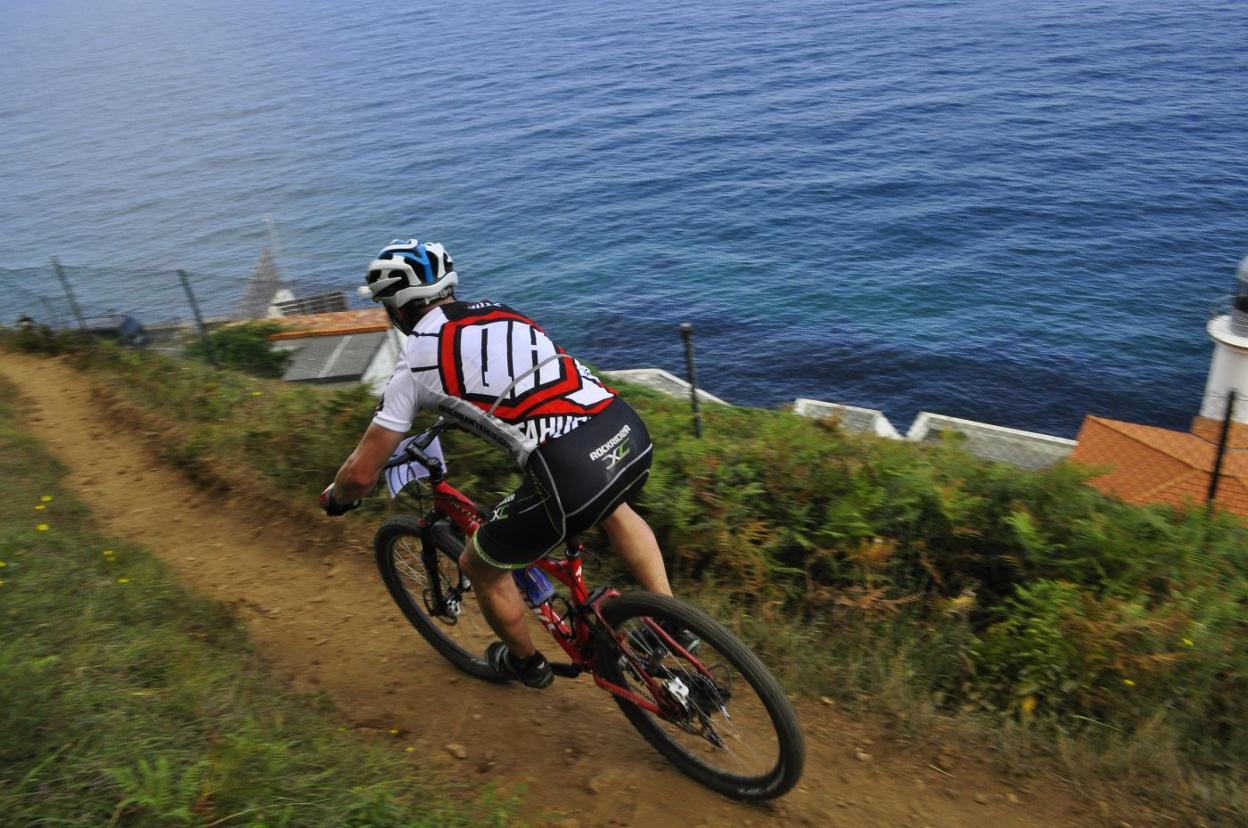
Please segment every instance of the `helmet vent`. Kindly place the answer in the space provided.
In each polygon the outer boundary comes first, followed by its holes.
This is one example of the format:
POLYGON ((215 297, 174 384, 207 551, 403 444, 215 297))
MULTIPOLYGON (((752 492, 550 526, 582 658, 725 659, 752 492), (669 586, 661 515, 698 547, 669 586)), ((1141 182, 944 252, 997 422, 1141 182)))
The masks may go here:
MULTIPOLYGON (((378 292, 373 294, 373 299, 382 299, 392 297, 402 287, 403 282, 400 280, 378 292)), ((367 281, 370 284, 374 283, 383 277, 383 272, 378 270, 374 270, 368 272, 367 281)))

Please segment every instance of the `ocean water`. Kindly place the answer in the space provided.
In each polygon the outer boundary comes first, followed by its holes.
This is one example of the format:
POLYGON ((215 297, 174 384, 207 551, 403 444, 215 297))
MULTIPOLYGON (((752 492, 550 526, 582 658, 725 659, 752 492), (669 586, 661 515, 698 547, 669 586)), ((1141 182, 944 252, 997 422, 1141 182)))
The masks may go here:
POLYGON ((90 0, 9 0, 0 12, 0 319, 59 289, 46 264, 53 255, 72 267, 79 297, 89 310, 115 306, 148 318, 185 313, 171 272, 188 268, 209 311, 230 306, 267 238, 264 217, 270 214, 283 242, 278 264, 302 292, 351 287, 384 242, 409 235, 445 243, 455 256, 464 296, 496 298, 530 313, 572 352, 603 367, 683 367, 677 324, 694 322, 702 385, 733 402, 772 405, 801 395, 883 409, 902 430, 920 409, 1071 436, 1086 412, 1181 428, 1198 409, 1211 348, 1203 329, 1211 308, 1232 290, 1234 267, 1248 247, 1248 2, 917 0, 632 2, 359 3, 348 0, 90 0))

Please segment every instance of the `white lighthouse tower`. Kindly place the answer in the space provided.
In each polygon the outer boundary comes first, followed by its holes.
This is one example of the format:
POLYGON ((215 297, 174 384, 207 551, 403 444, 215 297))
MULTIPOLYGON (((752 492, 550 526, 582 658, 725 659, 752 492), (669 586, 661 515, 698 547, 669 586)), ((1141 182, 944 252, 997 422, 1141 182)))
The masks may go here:
POLYGON ((1238 283, 1230 314, 1217 316, 1208 323, 1207 330, 1214 343, 1214 350, 1200 415, 1206 418, 1221 421, 1226 415, 1226 406, 1229 393, 1234 390, 1237 395, 1236 411, 1232 412, 1234 422, 1248 424, 1248 257, 1244 257, 1238 269, 1238 283))

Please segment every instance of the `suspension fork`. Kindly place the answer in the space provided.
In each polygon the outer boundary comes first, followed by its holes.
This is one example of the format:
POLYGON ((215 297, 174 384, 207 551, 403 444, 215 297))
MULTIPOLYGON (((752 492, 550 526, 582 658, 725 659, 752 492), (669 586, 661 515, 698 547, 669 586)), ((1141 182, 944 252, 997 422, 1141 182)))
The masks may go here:
MULTIPOLYGON (((443 516, 436 510, 432 510, 418 521, 421 533, 421 558, 431 590, 433 606, 429 609, 436 617, 448 617, 448 597, 443 587, 443 580, 438 563, 439 552, 432 538, 432 528, 443 516)), ((457 600, 461 594, 459 590, 460 584, 456 583, 451 589, 457 600)))

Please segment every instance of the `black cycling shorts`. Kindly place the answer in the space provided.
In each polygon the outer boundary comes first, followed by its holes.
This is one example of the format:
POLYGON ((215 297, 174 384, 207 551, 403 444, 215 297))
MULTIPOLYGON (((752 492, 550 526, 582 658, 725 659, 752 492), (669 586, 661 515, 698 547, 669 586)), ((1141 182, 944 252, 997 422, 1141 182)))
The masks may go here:
POLYGON ((652 462, 652 445, 643 421, 626 402, 618 398, 605 409, 575 429, 540 446, 529 458, 520 488, 499 503, 489 520, 477 530, 473 543, 479 558, 498 568, 516 569, 529 565, 571 538, 590 528, 643 488, 652 462))

